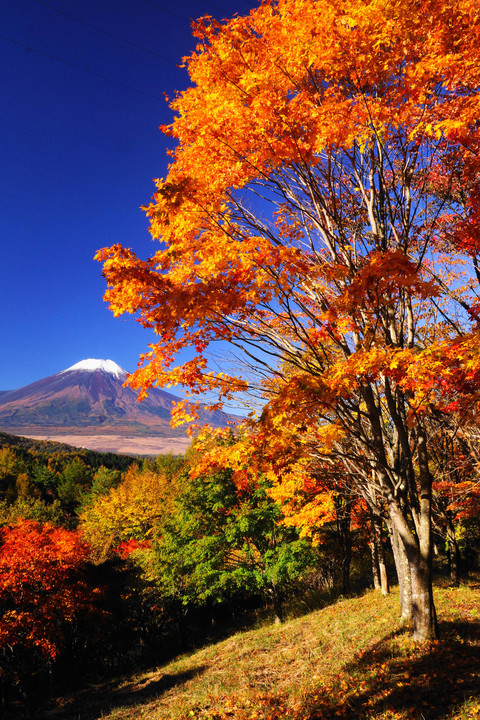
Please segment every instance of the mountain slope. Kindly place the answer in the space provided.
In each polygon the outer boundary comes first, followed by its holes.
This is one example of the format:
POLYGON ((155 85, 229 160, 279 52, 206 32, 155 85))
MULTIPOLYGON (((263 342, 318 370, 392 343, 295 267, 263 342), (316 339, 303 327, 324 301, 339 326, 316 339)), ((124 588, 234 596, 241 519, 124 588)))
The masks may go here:
MULTIPOLYGON (((173 429, 169 425, 172 406, 181 398, 156 388, 151 390, 147 399, 139 404, 137 395, 132 389, 122 386, 128 374, 113 361, 88 359, 80 362, 65 370, 18 389, 0 392, 0 428, 15 432, 42 428, 46 430, 56 429, 64 431, 121 432, 166 436, 185 435, 185 428, 173 429)), ((201 419, 202 424, 208 422, 216 427, 224 427, 231 418, 222 412, 211 413, 203 412, 201 419)))
POLYGON ((480 598, 477 578, 468 587, 465 583, 458 588, 435 587, 435 600, 442 631, 442 643, 416 644, 409 638, 409 630, 399 626, 398 593, 384 597, 376 590, 359 597, 344 599, 279 626, 265 625, 212 643, 148 671, 137 671, 105 683, 92 685, 55 699, 42 717, 49 720, 69 720, 74 717, 91 720, 101 717, 105 720, 186 720, 190 718, 246 720, 356 720, 474 720, 480 718, 479 679, 480 630, 477 617, 480 598))

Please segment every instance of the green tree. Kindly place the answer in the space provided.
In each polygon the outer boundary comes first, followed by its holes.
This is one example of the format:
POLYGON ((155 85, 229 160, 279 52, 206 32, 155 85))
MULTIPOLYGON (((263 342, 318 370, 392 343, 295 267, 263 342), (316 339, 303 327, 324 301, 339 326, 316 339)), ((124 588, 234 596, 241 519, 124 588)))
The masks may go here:
POLYGON ((64 525, 68 525, 68 519, 58 499, 48 503, 39 498, 29 496, 17 498, 13 503, 4 501, 0 501, 0 526, 9 525, 21 519, 36 521, 40 523, 49 523, 56 526, 64 525))
POLYGON ((120 483, 122 476, 121 471, 108 468, 102 465, 95 471, 91 485, 82 495, 81 503, 83 508, 84 507, 93 503, 100 497, 106 494, 120 483))
POLYGON ((72 513, 77 509, 81 502, 82 497, 86 490, 91 486, 93 471, 81 458, 74 458, 65 465, 59 474, 58 478, 57 493, 62 505, 68 512, 72 513))
POLYGON ((157 538, 153 546, 152 564, 162 596, 185 607, 210 602, 222 602, 241 592, 263 594, 272 604, 277 622, 283 619, 282 601, 288 589, 315 560, 310 544, 305 540, 300 540, 296 529, 282 525, 280 507, 268 496, 268 484, 263 478, 253 487, 239 489, 233 481, 231 469, 227 468, 210 475, 190 476, 187 472, 182 476, 179 491, 175 498, 171 514, 163 514, 157 526, 157 538))
POLYGON ((58 482, 58 476, 56 470, 48 465, 43 458, 36 458, 32 464, 32 481, 37 490, 40 494, 41 498, 46 501, 51 501, 56 495, 56 489, 58 482))
POLYGON ((179 455, 175 455, 171 452, 166 454, 158 455, 155 461, 155 466, 158 472, 165 474, 168 479, 173 479, 179 476, 185 465, 185 460, 183 456, 179 455))
POLYGON ((20 470, 20 463, 16 453, 13 449, 6 447, 0 447, 0 494, 3 498, 12 499, 16 496, 16 480, 20 470))

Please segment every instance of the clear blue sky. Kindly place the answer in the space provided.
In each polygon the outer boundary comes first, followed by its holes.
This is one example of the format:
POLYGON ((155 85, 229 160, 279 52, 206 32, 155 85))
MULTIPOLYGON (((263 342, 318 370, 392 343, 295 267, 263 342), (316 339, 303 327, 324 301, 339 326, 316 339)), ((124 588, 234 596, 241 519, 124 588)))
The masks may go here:
POLYGON ((89 357, 111 359, 131 371, 152 337, 131 318, 114 319, 102 299, 105 287, 100 264, 92 261, 96 249, 119 242, 147 257, 154 248, 141 206, 149 201, 154 189, 153 178, 165 176, 167 167, 166 142, 157 126, 171 122, 172 114, 163 97, 188 86, 187 72, 176 65, 196 47, 190 28, 191 19, 208 14, 220 19, 246 13, 258 3, 253 0, 78 0, 2 0, 0 40, 1 85, 0 142, 0 305, 0 391, 20 387, 89 357))

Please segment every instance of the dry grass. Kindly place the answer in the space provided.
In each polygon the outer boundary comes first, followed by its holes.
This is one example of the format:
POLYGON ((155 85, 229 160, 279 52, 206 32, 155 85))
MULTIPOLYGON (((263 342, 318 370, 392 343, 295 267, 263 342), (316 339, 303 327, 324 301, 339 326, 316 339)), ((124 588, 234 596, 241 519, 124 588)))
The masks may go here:
POLYGON ((50 720, 185 720, 278 720, 282 718, 318 720, 345 718, 369 720, 473 720, 480 717, 480 586, 466 585, 459 588, 437 588, 436 600, 443 640, 424 646, 414 646, 408 632, 397 627, 398 597, 394 594, 384 599, 374 591, 357 598, 342 600, 328 607, 289 621, 281 626, 270 625, 239 634, 191 654, 183 656, 153 671, 126 678, 118 682, 88 688, 75 698, 65 698, 45 716, 50 720))
POLYGON ((191 443, 191 437, 135 436, 135 435, 108 433, 97 434, 87 433, 64 433, 39 431, 32 434, 22 434, 26 438, 64 443, 72 447, 89 449, 98 452, 110 452, 131 455, 153 455, 166 454, 170 452, 174 454, 184 454, 191 443))

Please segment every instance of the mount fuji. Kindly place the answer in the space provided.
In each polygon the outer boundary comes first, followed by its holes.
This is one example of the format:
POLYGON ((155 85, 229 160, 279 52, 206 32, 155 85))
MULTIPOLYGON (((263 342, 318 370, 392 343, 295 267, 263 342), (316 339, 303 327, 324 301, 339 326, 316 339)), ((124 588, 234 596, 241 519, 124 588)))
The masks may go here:
MULTIPOLYGON (((63 435, 70 433, 85 435, 92 434, 106 434, 167 437, 186 437, 185 427, 173 428, 169 425, 173 404, 182 398, 153 387, 146 400, 138 403, 136 391, 123 386, 128 373, 112 360, 85 359, 60 372, 18 389, 0 392, 0 429, 16 434, 52 434, 53 430, 63 435)), ((223 427, 235 417, 221 412, 202 411, 199 424, 208 423, 215 427, 223 427)))

